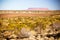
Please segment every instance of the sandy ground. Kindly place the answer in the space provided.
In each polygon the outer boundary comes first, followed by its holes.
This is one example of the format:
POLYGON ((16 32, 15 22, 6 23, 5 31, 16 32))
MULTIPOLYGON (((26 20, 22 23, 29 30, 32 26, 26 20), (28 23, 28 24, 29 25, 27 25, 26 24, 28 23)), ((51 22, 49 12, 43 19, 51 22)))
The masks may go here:
POLYGON ((42 17, 54 15, 55 14, 22 14, 18 13, 20 14, 16 14, 12 13, 14 14, 0 14, 0 17, 5 17, 3 18, 7 17, 5 18, 10 17, 14 17, 21 16, 26 17, 30 17, 33 16, 31 17, 37 16, 41 16, 42 17))

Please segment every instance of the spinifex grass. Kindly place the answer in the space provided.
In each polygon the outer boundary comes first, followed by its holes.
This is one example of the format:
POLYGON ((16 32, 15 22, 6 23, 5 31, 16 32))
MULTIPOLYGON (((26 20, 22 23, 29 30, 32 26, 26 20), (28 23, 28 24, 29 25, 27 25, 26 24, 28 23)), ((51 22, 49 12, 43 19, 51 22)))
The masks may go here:
POLYGON ((50 27, 48 26, 57 21, 59 21, 60 23, 60 15, 54 15, 56 16, 43 17, 38 16, 36 17, 18 17, 6 18, 0 18, 0 31, 7 30, 14 30, 18 29, 19 30, 24 27, 28 29, 33 29, 39 25, 40 24, 42 24, 43 27, 41 28, 45 29, 47 26, 50 27))

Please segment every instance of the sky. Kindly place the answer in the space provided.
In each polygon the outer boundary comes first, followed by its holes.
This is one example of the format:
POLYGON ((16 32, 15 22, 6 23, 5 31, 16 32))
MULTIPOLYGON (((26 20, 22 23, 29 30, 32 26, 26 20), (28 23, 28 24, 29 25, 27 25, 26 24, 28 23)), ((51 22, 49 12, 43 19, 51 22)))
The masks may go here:
POLYGON ((29 8, 48 8, 50 10, 60 10, 60 0, 0 0, 0 10, 25 10, 29 8))

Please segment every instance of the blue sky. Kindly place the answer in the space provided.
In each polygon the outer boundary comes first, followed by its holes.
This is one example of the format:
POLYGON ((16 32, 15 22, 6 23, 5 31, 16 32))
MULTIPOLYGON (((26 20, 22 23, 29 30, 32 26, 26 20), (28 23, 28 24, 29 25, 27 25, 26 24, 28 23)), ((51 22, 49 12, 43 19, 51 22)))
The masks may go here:
POLYGON ((25 10, 29 8, 48 8, 50 10, 60 10, 60 0, 0 0, 0 10, 25 10))

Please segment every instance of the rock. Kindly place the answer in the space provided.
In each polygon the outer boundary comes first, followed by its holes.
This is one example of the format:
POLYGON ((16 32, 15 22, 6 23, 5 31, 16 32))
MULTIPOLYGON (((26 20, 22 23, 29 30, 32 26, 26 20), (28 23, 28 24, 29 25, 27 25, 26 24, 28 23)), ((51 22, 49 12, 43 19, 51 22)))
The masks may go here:
POLYGON ((7 39, 1 38, 0 39, 1 40, 5 40, 7 39))
POLYGON ((9 37, 12 33, 13 32, 7 31, 6 31, 2 33, 3 37, 5 38, 9 37))
POLYGON ((36 36, 30 35, 29 40, 36 40, 35 37, 36 36))
POLYGON ((22 39, 16 39, 19 40, 24 40, 22 39))
POLYGON ((42 39, 41 38, 40 34, 38 34, 36 39, 38 40, 42 39))
POLYGON ((12 40, 18 40, 16 39, 9 39, 12 40))
POLYGON ((3 36, 0 32, 0 38, 3 38, 3 36))
POLYGON ((36 35, 36 32, 33 30, 27 30, 26 28, 22 28, 19 34, 17 35, 23 38, 29 37, 31 35, 36 35))
POLYGON ((42 35, 46 35, 51 34, 49 35, 54 34, 54 29, 50 26, 48 27, 46 27, 44 31, 43 29, 42 35))
POLYGON ((2 33, 2 36, 5 38, 17 38, 17 35, 13 33, 15 32, 13 31, 6 31, 2 33))
POLYGON ((60 40, 60 38, 57 39, 60 40))
POLYGON ((29 37, 30 33, 29 35, 30 30, 25 29, 27 28, 22 28, 19 34, 18 33, 19 36, 24 38, 25 37, 29 37))
POLYGON ((27 38, 23 38, 23 40, 30 40, 27 38))
POLYGON ((43 25, 41 23, 37 23, 37 26, 33 29, 39 34, 40 34, 42 30, 43 25))
POLYGON ((10 38, 17 38, 17 35, 13 34, 8 37, 10 38))
POLYGON ((55 22, 54 24, 53 22, 53 27, 56 29, 60 29, 60 22, 55 22))
POLYGON ((44 39, 45 40, 49 40, 49 38, 45 36, 44 39))
POLYGON ((40 27, 36 27, 34 30, 38 33, 42 33, 39 31, 41 30, 40 27))
POLYGON ((38 39, 40 40, 44 40, 44 38, 40 38, 42 39, 38 39))
POLYGON ((31 30, 29 34, 35 36, 37 35, 37 32, 33 30, 31 30))
POLYGON ((52 37, 50 37, 49 40, 56 40, 52 37))

